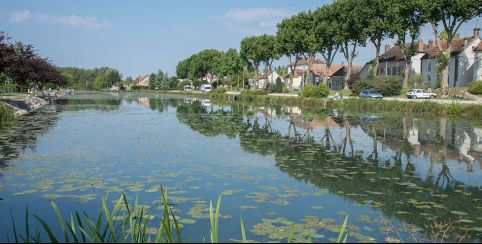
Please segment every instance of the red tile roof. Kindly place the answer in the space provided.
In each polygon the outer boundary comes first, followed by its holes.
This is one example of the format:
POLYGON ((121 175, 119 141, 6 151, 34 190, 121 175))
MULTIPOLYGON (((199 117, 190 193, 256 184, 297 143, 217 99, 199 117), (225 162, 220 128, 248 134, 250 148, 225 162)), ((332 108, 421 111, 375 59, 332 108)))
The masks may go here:
POLYGON ((482 41, 480 42, 479 43, 474 49, 474 51, 482 51, 482 41))
MULTIPOLYGON (((456 39, 451 42, 452 46, 451 56, 459 53, 465 50, 465 48, 469 46, 474 42, 477 37, 466 37, 464 38, 456 39)), ((428 49, 427 54, 424 58, 436 58, 439 52, 439 48, 437 46, 433 46, 435 47, 428 49)), ((441 48, 443 49, 447 48, 447 41, 443 40, 440 43, 441 48)))

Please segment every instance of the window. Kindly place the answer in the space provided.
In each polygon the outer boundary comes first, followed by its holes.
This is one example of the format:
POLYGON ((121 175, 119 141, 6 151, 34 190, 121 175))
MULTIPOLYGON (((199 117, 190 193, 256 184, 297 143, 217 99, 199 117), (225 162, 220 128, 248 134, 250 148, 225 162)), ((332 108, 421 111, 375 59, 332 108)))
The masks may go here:
POLYGON ((391 75, 391 68, 387 68, 387 75, 391 75))
POLYGON ((428 68, 427 68, 430 73, 431 71, 431 61, 428 61, 428 68))
POLYGON ((392 75, 398 75, 397 70, 399 68, 395 67, 392 67, 392 75))
POLYGON ((427 75, 427 78, 428 82, 431 82, 431 76, 429 75, 427 75))

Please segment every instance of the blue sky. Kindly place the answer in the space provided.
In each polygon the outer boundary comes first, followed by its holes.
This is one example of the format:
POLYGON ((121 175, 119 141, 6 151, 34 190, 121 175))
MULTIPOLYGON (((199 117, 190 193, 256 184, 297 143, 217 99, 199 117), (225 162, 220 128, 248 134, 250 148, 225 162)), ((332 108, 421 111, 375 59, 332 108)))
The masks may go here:
MULTIPOLYGON (((244 37, 266 33, 273 35, 276 31, 275 23, 300 11, 313 9, 332 1, 294 0, 245 0, 241 1, 211 0, 200 1, 196 0, 161 1, 146 0, 140 1, 87 0, 81 1, 48 0, 44 1, 24 0, 12 1, 2 0, 0 11, 0 31, 5 31, 15 40, 33 44, 39 51, 41 55, 49 57, 55 65, 89 68, 107 66, 119 69, 124 76, 136 76, 153 72, 162 69, 171 75, 175 75, 175 67, 178 61, 198 51, 209 48, 224 50, 231 48, 239 49, 239 43, 244 37)), ((374 57, 374 49, 370 44, 366 47, 360 48, 355 63, 363 64, 374 57)), ((476 19, 462 26, 460 32, 463 36, 472 35, 472 30, 476 24, 476 19)), ((427 40, 434 37, 431 29, 427 27, 422 32, 422 39, 427 40)), ((340 62, 344 59, 340 55, 335 61, 340 62)), ((479 27, 482 22, 479 17, 479 27)), ((284 59, 279 62, 285 63, 284 59)))

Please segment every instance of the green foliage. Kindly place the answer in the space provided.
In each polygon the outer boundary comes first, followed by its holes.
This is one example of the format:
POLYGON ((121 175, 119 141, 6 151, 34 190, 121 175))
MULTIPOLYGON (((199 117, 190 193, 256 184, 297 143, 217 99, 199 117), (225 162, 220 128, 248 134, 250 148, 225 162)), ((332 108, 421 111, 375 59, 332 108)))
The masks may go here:
POLYGON ((183 82, 179 82, 177 85, 177 89, 179 90, 183 90, 185 85, 191 85, 191 82, 187 81, 181 81, 183 82))
POLYGON ((12 108, 11 108, 6 105, 2 103, 0 103, 0 123, 8 122, 13 120, 14 118, 14 114, 12 108))
POLYGON ((96 77, 93 83, 93 89, 96 90, 101 90, 107 88, 108 85, 106 79, 103 75, 99 75, 101 76, 96 77))
POLYGON ((449 57, 442 52, 439 52, 436 58, 437 62, 436 66, 438 74, 442 74, 443 70, 448 67, 449 61, 449 57))
POLYGON ((250 96, 267 95, 268 93, 267 91, 259 90, 245 90, 247 91, 243 91, 242 90, 241 95, 250 96))
POLYGON ((205 80, 193 80, 192 84, 193 84, 194 87, 198 88, 203 84, 207 84, 209 83, 205 80))
MULTIPOLYGON (((122 81, 121 76, 118 70, 112 68, 106 67, 97 68, 93 69, 86 69, 71 67, 62 67, 56 69, 66 78, 67 87, 71 88, 80 89, 90 90, 95 89, 103 89, 109 87, 113 85, 121 85, 122 81), (97 79, 97 86, 94 88, 94 84, 97 79)), ((132 83, 132 78, 128 81, 132 83)))
POLYGON ((478 95, 482 95, 482 81, 474 81, 470 83, 468 87, 468 91, 472 94, 478 95))
POLYGON ((328 96, 329 92, 328 88, 327 87, 323 85, 317 86, 312 85, 308 85, 306 86, 305 86, 301 93, 301 97, 305 97, 324 98, 328 96))
POLYGON ((218 86, 217 88, 210 91, 210 93, 216 93, 221 94, 226 93, 227 90, 225 90, 227 89, 221 86, 218 86))
POLYGON ((363 90, 369 89, 373 89, 373 81, 370 79, 366 79, 364 80, 359 80, 354 82, 352 86, 352 94, 357 95, 363 90))
POLYGON ((373 89, 380 93, 384 96, 397 96, 401 94, 402 87, 402 83, 399 79, 388 76, 377 76, 374 81, 373 84, 373 89))
POLYGON ((46 82, 43 86, 43 90, 54 89, 58 88, 57 87, 57 85, 49 82, 47 84, 46 82))
POLYGON ((401 94, 402 87, 402 83, 399 79, 388 76, 378 76, 371 80, 369 79, 356 81, 352 86, 352 93, 357 95, 363 90, 368 89, 372 89, 378 92, 384 96, 397 96, 401 94))
POLYGON ((282 93, 283 91, 284 86, 283 82, 282 82, 280 77, 278 77, 275 84, 268 84, 266 91, 269 93, 282 93))

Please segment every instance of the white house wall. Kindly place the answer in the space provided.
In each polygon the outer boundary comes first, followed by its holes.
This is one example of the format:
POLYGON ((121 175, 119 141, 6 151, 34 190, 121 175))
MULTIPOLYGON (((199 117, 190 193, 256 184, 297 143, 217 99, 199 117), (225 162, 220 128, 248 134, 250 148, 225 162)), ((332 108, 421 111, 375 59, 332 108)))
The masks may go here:
POLYGON ((475 57, 474 60, 473 71, 473 76, 472 80, 477 81, 482 81, 482 51, 477 51, 474 56, 475 57))

